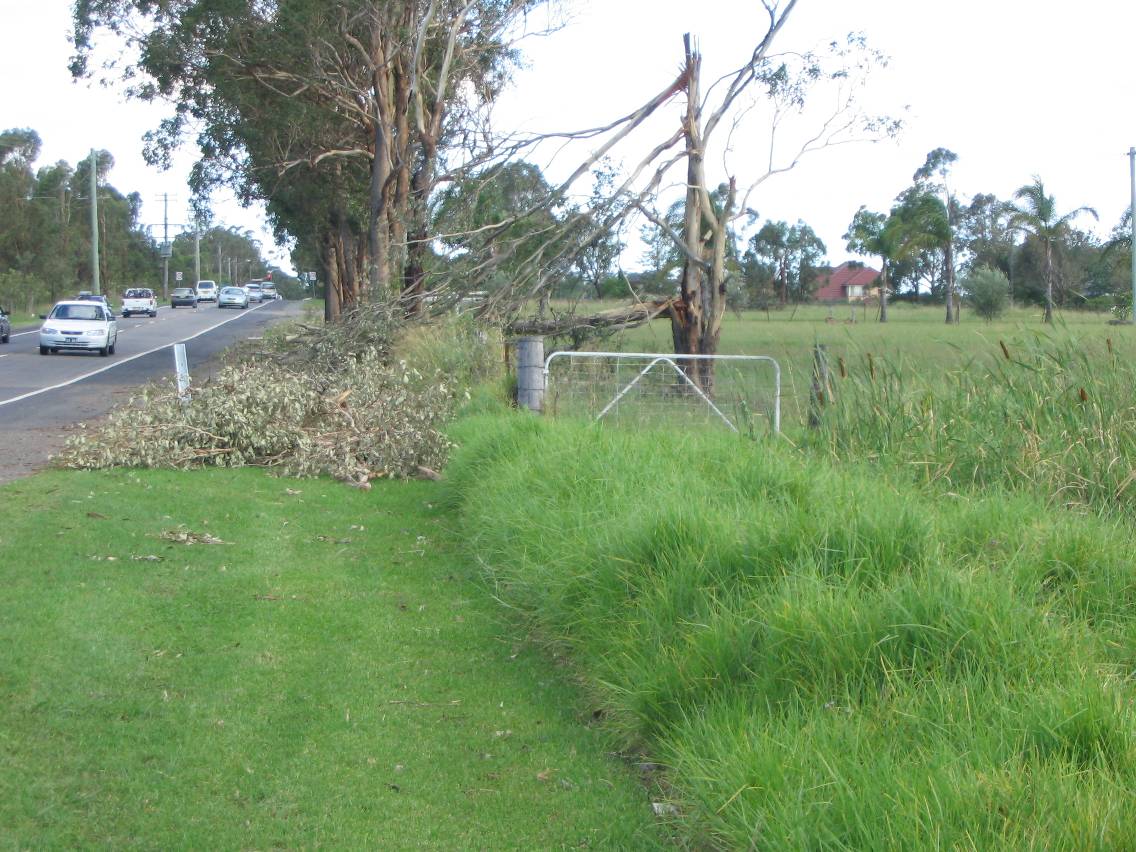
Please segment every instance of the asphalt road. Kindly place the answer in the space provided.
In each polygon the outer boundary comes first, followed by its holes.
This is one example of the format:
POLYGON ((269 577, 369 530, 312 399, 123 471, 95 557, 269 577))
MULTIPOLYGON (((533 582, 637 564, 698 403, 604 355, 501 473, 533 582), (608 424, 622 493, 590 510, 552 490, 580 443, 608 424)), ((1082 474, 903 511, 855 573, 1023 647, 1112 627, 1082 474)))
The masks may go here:
POLYGON ((163 307, 154 319, 146 317, 118 318, 119 335, 115 355, 103 358, 95 354, 71 353, 40 356, 38 348, 38 327, 13 329, 10 344, 0 344, 0 484, 41 468, 78 424, 103 416, 114 406, 129 399, 139 386, 157 378, 174 376, 173 344, 184 341, 191 380, 200 381, 211 376, 219 366, 219 354, 238 341, 259 337, 270 324, 301 315, 301 303, 280 300, 252 306, 244 311, 218 309, 211 303, 196 309, 163 307))

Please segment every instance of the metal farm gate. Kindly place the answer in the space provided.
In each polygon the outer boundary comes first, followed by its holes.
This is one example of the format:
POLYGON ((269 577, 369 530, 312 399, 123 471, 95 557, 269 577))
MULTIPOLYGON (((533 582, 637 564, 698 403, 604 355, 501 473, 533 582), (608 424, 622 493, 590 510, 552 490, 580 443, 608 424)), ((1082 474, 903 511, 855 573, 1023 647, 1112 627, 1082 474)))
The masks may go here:
POLYGON ((579 416, 642 425, 661 422, 698 424, 717 423, 737 432, 744 431, 750 434, 780 431, 781 373, 779 362, 768 356, 740 355, 690 355, 647 353, 555 351, 544 362, 543 411, 552 416, 579 416), (712 381, 699 381, 699 375, 712 375, 712 381))

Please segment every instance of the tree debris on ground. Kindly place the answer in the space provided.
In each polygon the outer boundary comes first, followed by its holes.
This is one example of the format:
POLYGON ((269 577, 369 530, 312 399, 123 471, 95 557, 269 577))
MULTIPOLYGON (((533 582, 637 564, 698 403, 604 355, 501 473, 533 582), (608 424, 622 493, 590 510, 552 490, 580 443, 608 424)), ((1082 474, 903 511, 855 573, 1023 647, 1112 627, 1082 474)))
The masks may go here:
MULTIPOLYGON (((438 354, 420 370, 393 354, 397 335, 406 334, 400 314, 384 304, 367 304, 327 328, 299 325, 243 354, 212 379, 192 387, 187 400, 179 396, 172 382, 148 386, 129 404, 112 412, 104 422, 71 438, 55 462, 69 468, 147 467, 184 469, 208 466, 267 466, 295 476, 329 475, 362 488, 375 478, 415 477, 443 467, 451 444, 439 429, 466 390, 438 354)), ((462 336, 461 345, 445 340, 466 359, 472 347, 488 352, 487 338, 467 329, 450 329, 450 337, 462 336)))

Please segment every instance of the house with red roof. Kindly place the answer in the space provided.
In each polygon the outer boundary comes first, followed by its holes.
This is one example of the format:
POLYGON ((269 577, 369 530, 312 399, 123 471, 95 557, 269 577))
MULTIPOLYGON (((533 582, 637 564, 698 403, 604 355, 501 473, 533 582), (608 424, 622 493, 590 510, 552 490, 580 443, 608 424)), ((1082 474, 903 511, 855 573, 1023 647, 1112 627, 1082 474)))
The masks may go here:
POLYGON ((818 302, 848 302, 860 300, 877 292, 876 283, 880 275, 879 271, 854 261, 847 261, 832 269, 820 272, 814 297, 818 302))

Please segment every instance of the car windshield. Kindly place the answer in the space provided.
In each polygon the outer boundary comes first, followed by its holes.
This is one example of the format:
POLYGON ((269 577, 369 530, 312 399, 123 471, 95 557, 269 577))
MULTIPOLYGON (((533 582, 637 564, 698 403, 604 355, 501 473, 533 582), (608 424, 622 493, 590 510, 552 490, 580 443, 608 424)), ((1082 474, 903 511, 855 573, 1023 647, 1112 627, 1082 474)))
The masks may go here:
POLYGON ((104 320, 104 310, 98 305, 87 305, 65 304, 56 306, 51 315, 51 319, 78 320, 104 320))
POLYGON ((150 298, 152 295, 151 291, 144 289, 128 289, 125 294, 125 298, 150 298))
POLYGON ((172 292, 176 295, 191 295, 193 291, 188 288, 177 288, 172 292))
POLYGON ((239 288, 231 287, 227 287, 222 290, 223 294, 228 295, 232 295, 243 296, 243 291, 239 288))

